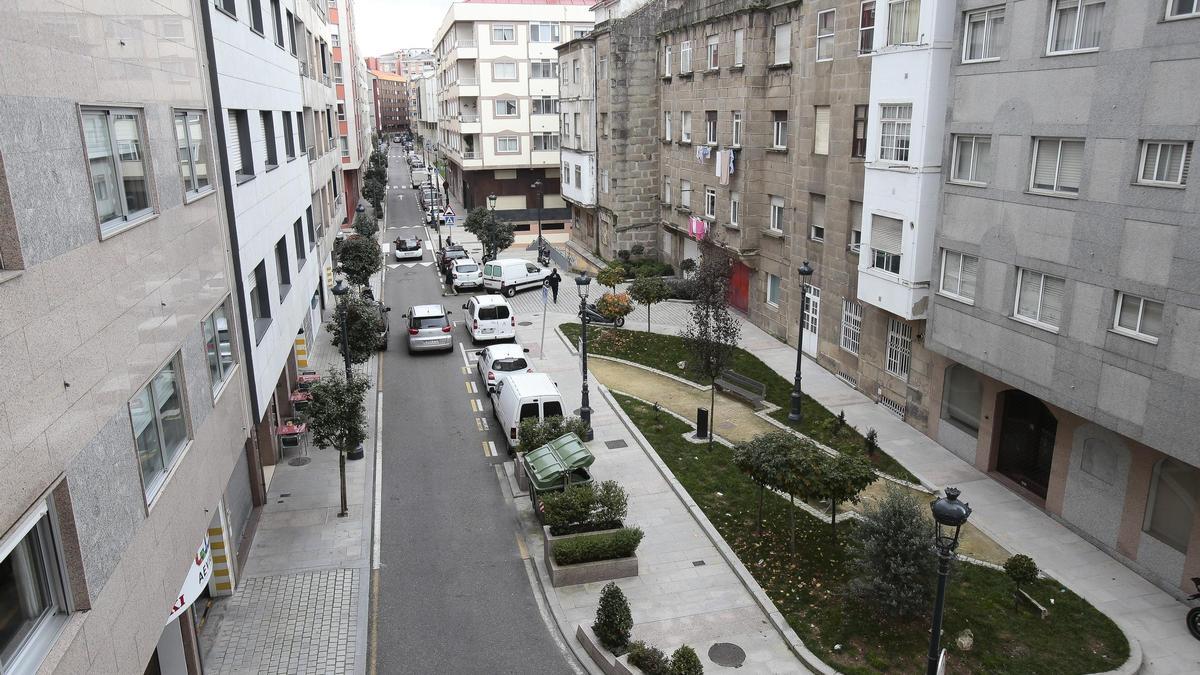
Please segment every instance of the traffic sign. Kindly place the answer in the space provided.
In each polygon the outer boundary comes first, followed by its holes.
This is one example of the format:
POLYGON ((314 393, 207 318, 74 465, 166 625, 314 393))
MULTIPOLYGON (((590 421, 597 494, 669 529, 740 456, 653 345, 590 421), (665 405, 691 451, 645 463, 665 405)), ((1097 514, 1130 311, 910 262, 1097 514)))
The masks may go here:
POLYGON ((452 217, 456 216, 456 214, 452 207, 448 203, 444 212, 447 217, 452 217))
POLYGON ((452 213, 448 213, 445 217, 444 220, 446 224, 451 225, 455 224, 456 218, 452 213))

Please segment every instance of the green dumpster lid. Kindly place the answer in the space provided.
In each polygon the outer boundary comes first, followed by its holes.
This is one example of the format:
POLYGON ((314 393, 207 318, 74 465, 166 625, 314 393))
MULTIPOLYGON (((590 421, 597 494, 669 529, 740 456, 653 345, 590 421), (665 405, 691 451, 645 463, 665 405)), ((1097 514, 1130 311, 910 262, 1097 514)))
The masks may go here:
POLYGON ((580 438, 572 432, 563 435, 547 444, 567 467, 574 469, 587 467, 594 463, 594 457, 580 438))
POLYGON ((579 438, 572 432, 524 454, 524 464, 534 487, 539 490, 549 489, 563 483, 564 477, 574 470, 590 466, 594 461, 594 457, 579 438))

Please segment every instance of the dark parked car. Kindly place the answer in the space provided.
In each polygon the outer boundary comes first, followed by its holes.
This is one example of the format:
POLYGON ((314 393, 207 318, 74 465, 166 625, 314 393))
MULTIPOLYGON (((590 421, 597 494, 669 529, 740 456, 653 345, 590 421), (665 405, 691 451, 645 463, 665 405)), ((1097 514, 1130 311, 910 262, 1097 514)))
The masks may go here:
POLYGON ((388 314, 391 310, 391 308, 380 303, 376 303, 376 307, 379 312, 382 328, 379 336, 378 349, 387 351, 390 332, 389 319, 388 314))

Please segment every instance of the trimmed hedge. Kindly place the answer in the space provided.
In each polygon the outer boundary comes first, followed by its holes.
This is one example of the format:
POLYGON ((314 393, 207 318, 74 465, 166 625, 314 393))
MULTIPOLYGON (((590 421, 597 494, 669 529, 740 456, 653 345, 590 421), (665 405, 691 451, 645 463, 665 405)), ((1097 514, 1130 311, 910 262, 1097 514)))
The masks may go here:
POLYGON ((670 675, 670 661, 663 651, 654 646, 639 640, 629 643, 628 656, 629 663, 643 671, 647 675, 670 675))
POLYGON ((633 555, 644 535, 640 528, 627 527, 607 533, 575 537, 555 543, 552 553, 556 563, 560 565, 578 564, 629 557, 633 555))

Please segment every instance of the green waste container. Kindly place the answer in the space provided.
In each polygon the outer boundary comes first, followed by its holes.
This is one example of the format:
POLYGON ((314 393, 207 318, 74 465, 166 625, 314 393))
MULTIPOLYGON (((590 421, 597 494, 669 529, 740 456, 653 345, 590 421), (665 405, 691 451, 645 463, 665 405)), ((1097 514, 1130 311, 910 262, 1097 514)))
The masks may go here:
POLYGON ((536 513, 540 520, 542 515, 539 493, 564 490, 569 485, 591 484, 593 479, 588 468, 594 461, 594 457, 575 433, 568 433, 525 454, 523 464, 531 486, 530 496, 536 513))

